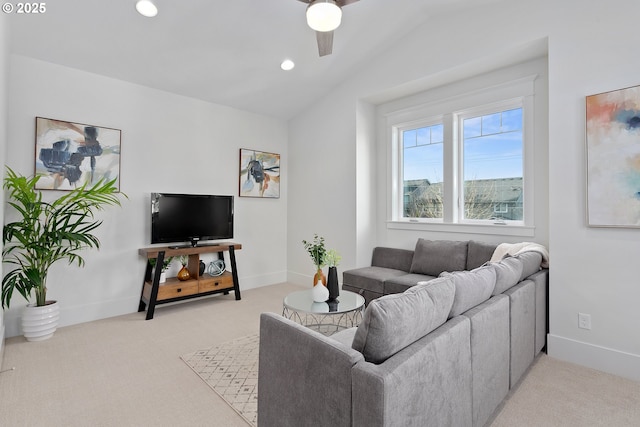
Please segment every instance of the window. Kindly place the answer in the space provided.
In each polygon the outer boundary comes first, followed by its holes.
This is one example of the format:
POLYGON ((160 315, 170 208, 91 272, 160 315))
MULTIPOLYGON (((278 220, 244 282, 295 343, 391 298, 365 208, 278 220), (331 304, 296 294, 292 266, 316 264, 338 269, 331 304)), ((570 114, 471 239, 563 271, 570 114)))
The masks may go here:
POLYGON ((485 115, 460 115, 461 137, 463 170, 462 189, 463 199, 462 219, 476 220, 523 221, 523 146, 522 123, 522 107, 505 110, 491 110, 485 115))
POLYGON ((439 224, 468 227, 463 231, 470 231, 469 226, 504 226, 532 228, 533 210, 532 176, 526 174, 532 170, 533 91, 535 75, 515 82, 495 86, 490 89, 439 101, 430 101, 424 104, 386 114, 391 146, 390 181, 391 185, 390 222, 392 228, 415 227, 415 224, 439 224))

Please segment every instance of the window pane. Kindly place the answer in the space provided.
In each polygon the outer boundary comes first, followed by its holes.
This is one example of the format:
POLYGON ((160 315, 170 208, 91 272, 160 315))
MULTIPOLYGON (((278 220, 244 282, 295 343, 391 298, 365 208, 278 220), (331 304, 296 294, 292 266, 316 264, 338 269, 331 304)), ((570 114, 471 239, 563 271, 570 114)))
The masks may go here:
POLYGON ((410 130, 402 132, 403 146, 406 147, 412 147, 416 145, 417 134, 416 130, 410 130))
POLYGON ((487 115, 482 117, 482 135, 488 135, 492 134, 499 133, 501 129, 501 116, 500 112, 495 114, 487 115))
POLYGON ((441 124, 439 125, 435 125, 431 127, 431 142, 434 143, 442 143, 443 141, 443 125, 441 124))
POLYGON ((522 108, 502 112, 502 130, 504 131, 521 130, 522 128, 522 108))
MULTIPOLYGON (((404 147, 403 152, 403 216, 411 218, 442 218, 442 189, 443 167, 443 143, 431 143, 414 147, 404 147)), ((428 135, 429 128, 421 128, 426 130, 428 135)))
POLYGON ((426 128, 420 128, 415 130, 417 137, 417 145, 425 145, 430 143, 430 135, 429 128, 424 127, 426 128))
MULTIPOLYGON (((463 144, 463 167, 464 219, 488 219, 523 220, 523 207, 522 198, 523 182, 523 153, 522 130, 506 131, 503 126, 503 130, 486 136, 476 136, 475 132, 470 135, 465 132, 463 144)), ((505 116, 509 119, 510 127, 516 126, 517 116, 522 114, 522 109, 508 111, 509 115, 503 114, 503 125, 505 116)), ((483 124, 486 117, 500 117, 501 113, 483 116, 483 124)), ((467 120, 475 120, 476 118, 464 120, 465 130, 467 120)), ((486 128, 482 131, 486 135, 486 128)))
POLYGON ((470 137, 468 138, 474 137, 481 136, 482 132, 481 131, 481 117, 477 117, 469 119, 465 119, 463 125, 463 130, 465 137, 470 137))

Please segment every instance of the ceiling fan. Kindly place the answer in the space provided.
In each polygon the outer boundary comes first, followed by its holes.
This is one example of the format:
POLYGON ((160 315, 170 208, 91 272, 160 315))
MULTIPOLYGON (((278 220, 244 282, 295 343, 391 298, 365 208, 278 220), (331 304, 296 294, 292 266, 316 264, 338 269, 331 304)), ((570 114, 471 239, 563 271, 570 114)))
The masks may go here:
POLYGON ((341 23, 342 12, 341 8, 359 0, 298 0, 304 3, 308 4, 306 14, 308 25, 316 31, 316 37, 318 46, 319 56, 325 56, 332 53, 333 39, 333 32, 341 23))

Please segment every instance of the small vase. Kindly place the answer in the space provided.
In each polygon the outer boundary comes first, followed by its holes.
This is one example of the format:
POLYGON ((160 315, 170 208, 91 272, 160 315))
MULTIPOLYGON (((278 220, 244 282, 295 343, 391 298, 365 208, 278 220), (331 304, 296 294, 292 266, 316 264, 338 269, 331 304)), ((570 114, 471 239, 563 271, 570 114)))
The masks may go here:
POLYGON ((327 288, 323 284, 319 283, 317 285, 313 287, 312 292, 313 300, 318 303, 325 302, 328 300, 329 296, 329 292, 327 288))
POLYGON ((320 283, 325 286, 326 286, 326 277, 323 272, 321 268, 318 268, 317 271, 314 276, 313 281, 313 285, 315 286, 319 283, 320 283))
POLYGON ((336 299, 339 295, 339 290, 338 279, 337 268, 334 266, 329 267, 328 273, 327 286, 329 293, 329 300, 332 301, 336 299))
POLYGON ((162 271, 159 278, 159 283, 165 283, 166 281, 166 271, 162 271))
POLYGON ((189 271, 186 266, 183 266, 177 275, 178 280, 183 281, 189 280, 191 276, 190 275, 189 271))

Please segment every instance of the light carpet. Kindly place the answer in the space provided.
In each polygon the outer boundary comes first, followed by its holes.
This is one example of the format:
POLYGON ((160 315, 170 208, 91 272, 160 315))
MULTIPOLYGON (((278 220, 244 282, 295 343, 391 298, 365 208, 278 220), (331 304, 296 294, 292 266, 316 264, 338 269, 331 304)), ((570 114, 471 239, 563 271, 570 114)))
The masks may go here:
POLYGON ((255 334, 181 356, 182 360, 238 413, 252 426, 257 427, 258 352, 259 346, 259 336, 255 334))

